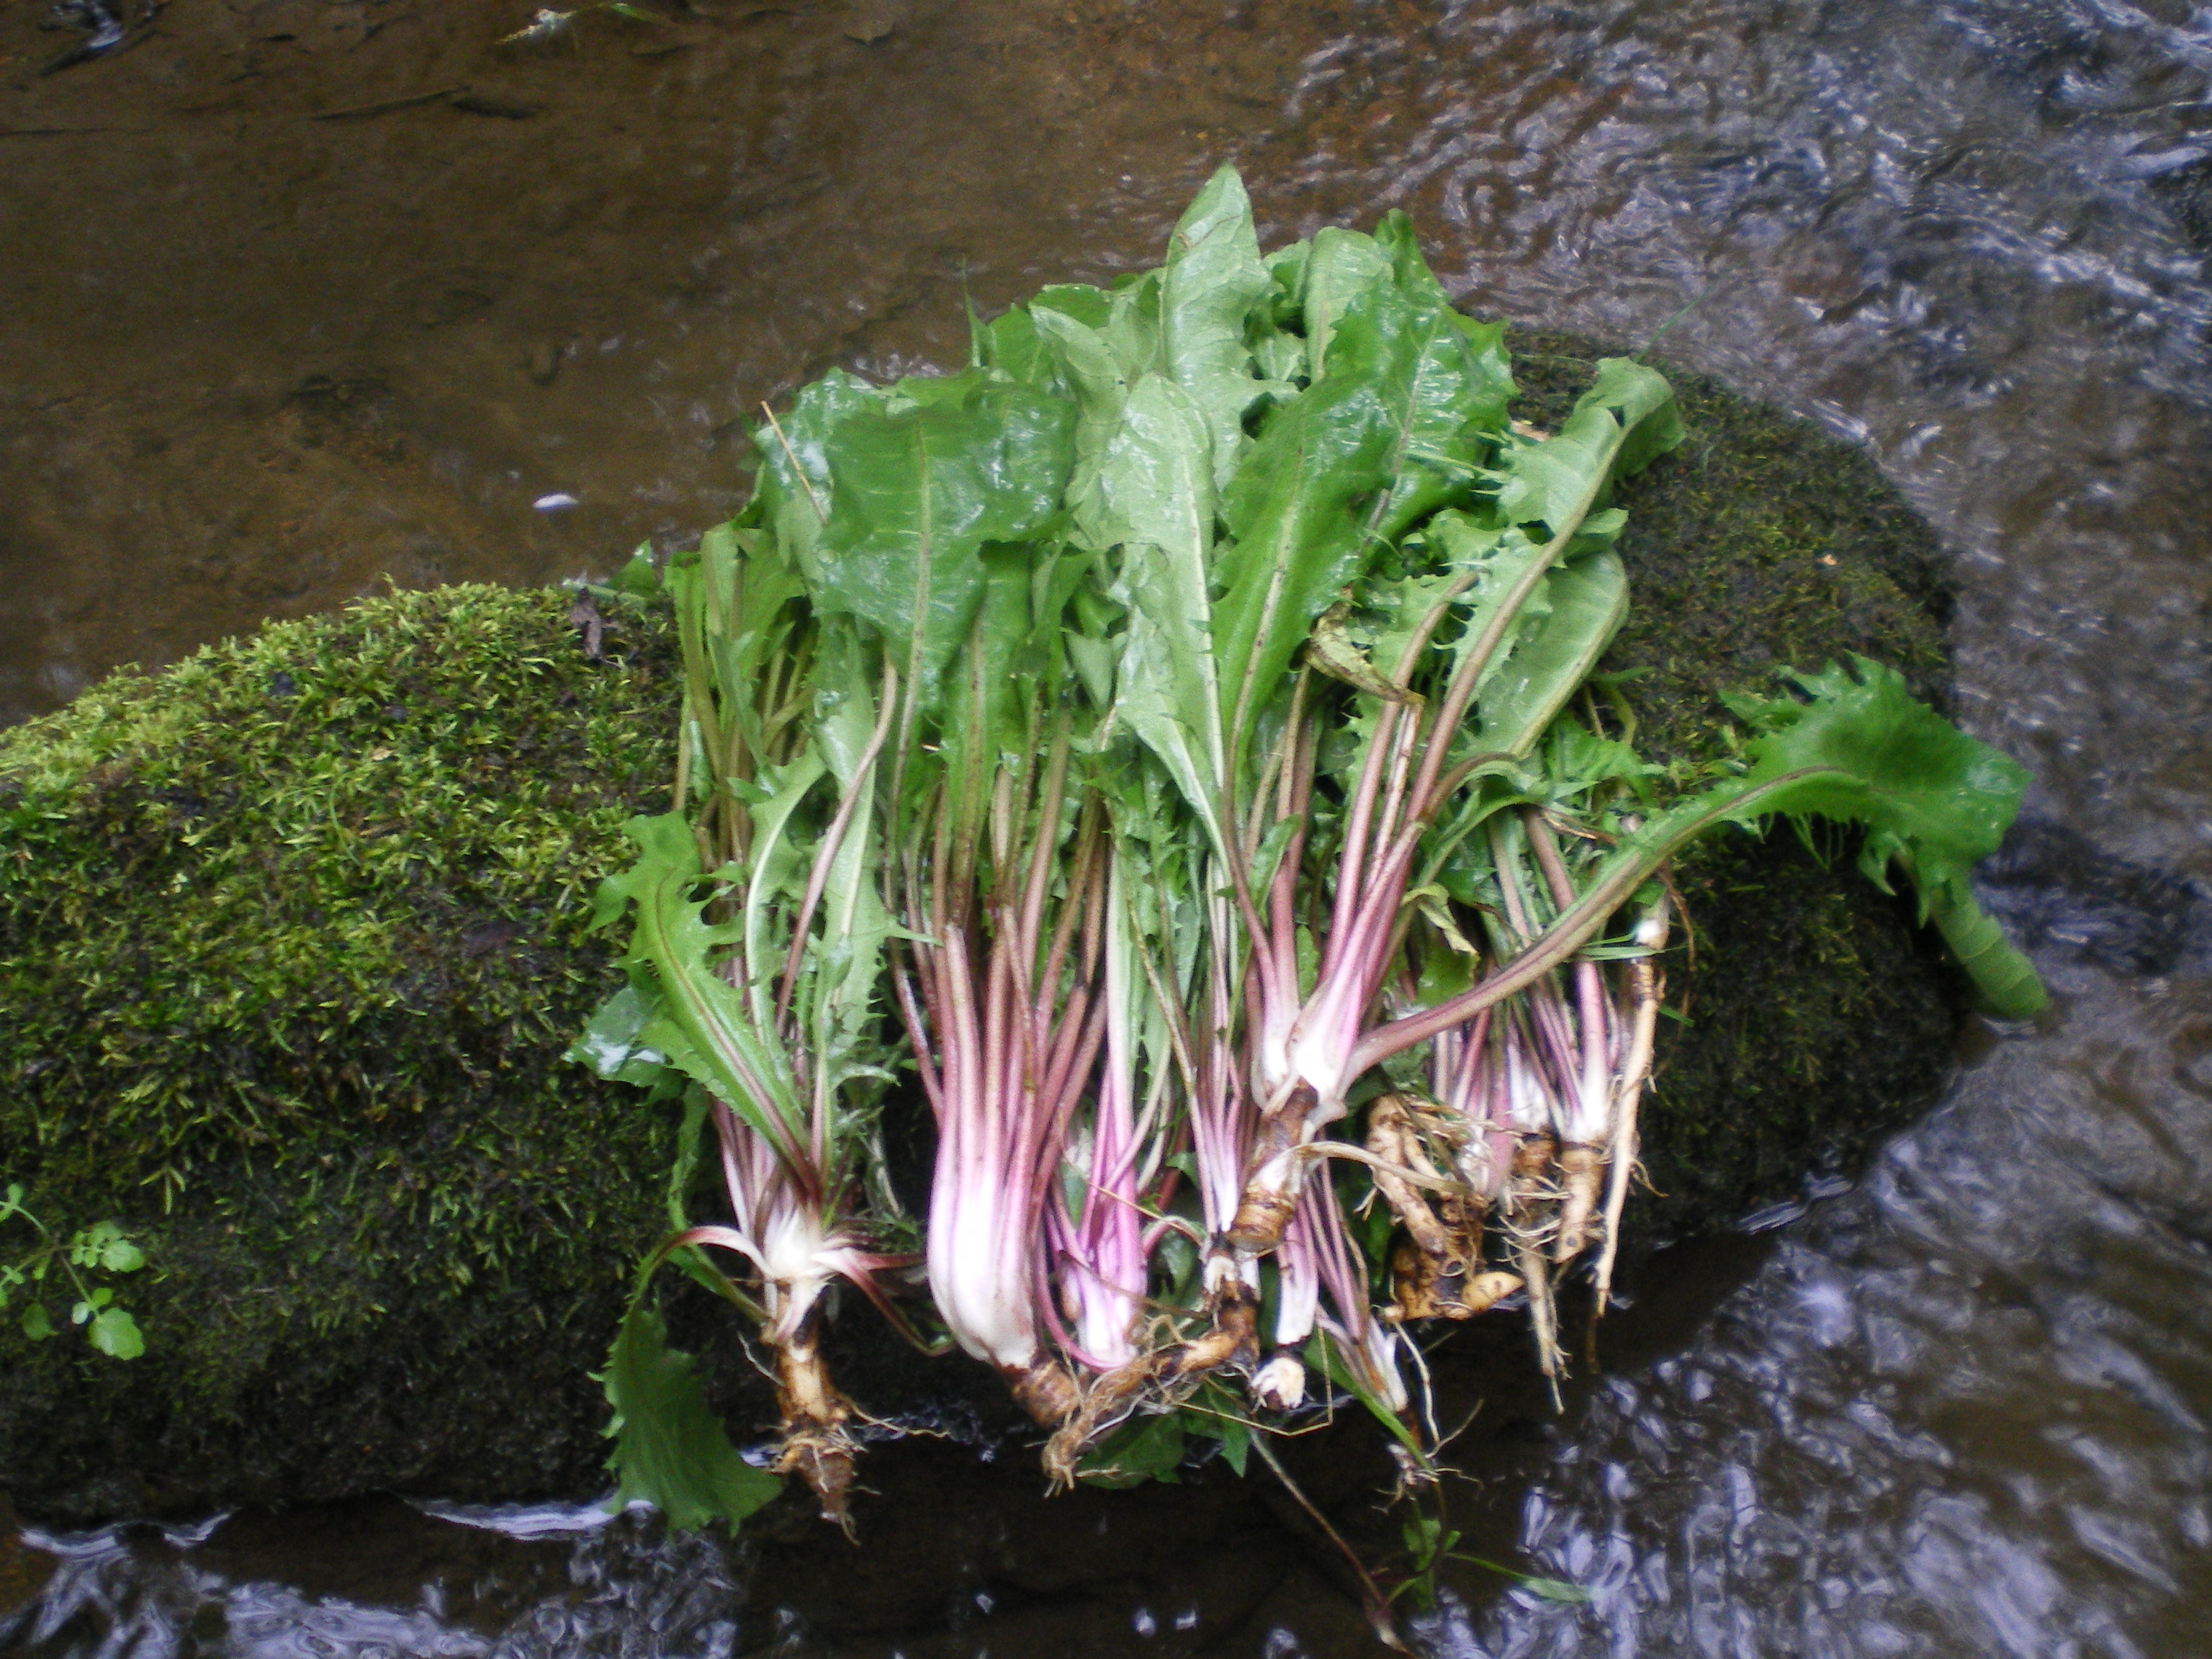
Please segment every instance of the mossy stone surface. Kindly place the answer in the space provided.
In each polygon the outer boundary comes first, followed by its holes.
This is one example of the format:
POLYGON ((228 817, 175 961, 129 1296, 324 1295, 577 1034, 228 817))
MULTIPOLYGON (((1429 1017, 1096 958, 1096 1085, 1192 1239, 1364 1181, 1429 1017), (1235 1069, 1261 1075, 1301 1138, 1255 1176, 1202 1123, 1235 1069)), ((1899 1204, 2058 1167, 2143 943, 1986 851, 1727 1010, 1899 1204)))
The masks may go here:
POLYGON ((0 1338, 0 1489, 59 1517, 397 1487, 489 1496, 562 1489, 592 1478, 601 1408, 585 1370, 601 1351, 637 1252, 653 1237, 668 1132, 656 1116, 559 1056, 615 978, 612 941, 586 935, 592 884, 626 860, 621 823, 666 802, 675 689, 664 630, 644 617, 610 635, 608 660, 586 661, 560 594, 458 587, 386 598, 207 650, 161 676, 117 675, 55 716, 0 734, 0 1163, 58 1223, 120 1217, 147 1245, 154 1267, 122 1287, 149 1337, 149 1356, 125 1364, 92 1355, 75 1335, 32 1346, 9 1325, 0 1338))
MULTIPOLYGON (((659 1232, 670 1125, 628 1090, 596 1081, 560 1054, 614 978, 615 939, 586 933, 592 885, 628 860, 622 821, 665 805, 677 690, 663 625, 645 613, 619 622, 603 661, 585 659, 560 594, 463 587, 392 596, 210 649, 161 676, 118 675, 53 717, 0 735, 0 1163, 65 1224, 117 1217, 146 1243, 156 1268, 129 1284, 149 1351, 127 1365, 91 1354, 73 1337, 32 1346, 0 1323, 0 1487, 33 1516, 66 1522, 383 1489, 466 1499, 586 1494, 601 1486, 603 1406, 587 1374, 603 1355, 638 1251, 659 1232)), ((1698 941, 1668 968, 1686 1022, 1668 1022, 1646 1127, 1645 1236, 1721 1226, 1856 1156, 1932 1097, 1957 1015, 1948 975, 1902 904, 1866 887, 1842 848, 1825 867, 1785 832, 1711 841, 1678 870, 1698 941)), ((1726 725, 1713 693, 1857 650, 1893 663, 1940 702, 1945 597, 1935 541, 1861 455, 1692 376, 1676 377, 1691 441, 1622 491, 1635 609, 1606 666, 1643 671, 1626 684, 1646 744, 1663 755, 1710 752, 1726 725)), ((1589 377, 1584 343, 1517 336, 1522 417, 1548 425, 1589 377)), ((701 1296, 673 1310, 680 1337, 722 1350, 709 1367, 743 1431, 749 1398, 726 1320, 701 1296)), ((894 1339, 862 1309, 832 1335, 840 1365, 866 1370, 894 1339)), ((927 1388, 930 1370, 884 1353, 884 1389, 927 1388)), ((975 1381, 942 1361, 948 1400, 975 1381)))

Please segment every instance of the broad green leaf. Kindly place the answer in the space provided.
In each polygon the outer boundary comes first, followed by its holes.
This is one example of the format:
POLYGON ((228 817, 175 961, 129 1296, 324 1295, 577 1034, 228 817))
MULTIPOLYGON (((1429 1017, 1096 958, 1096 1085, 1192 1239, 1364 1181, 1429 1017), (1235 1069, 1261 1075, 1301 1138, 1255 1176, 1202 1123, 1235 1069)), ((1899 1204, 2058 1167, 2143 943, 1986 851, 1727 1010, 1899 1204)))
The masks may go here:
POLYGON ((1129 609, 1119 678, 1119 715, 1156 754, 1221 845, 1216 809, 1225 765, 1219 690, 1209 623, 1215 503, 1209 429, 1188 394, 1160 375, 1147 375, 1128 399, 1123 422, 1110 442, 1100 478, 1110 535, 1123 545, 1117 596, 1129 609))
POLYGON ((641 1035, 647 1024, 658 1015, 657 994, 641 990, 636 985, 624 985, 604 1002, 563 1057, 586 1066, 603 1079, 648 1086, 663 1074, 666 1058, 643 1043, 641 1035))
POLYGON ((88 1334, 91 1344, 101 1352, 118 1359, 133 1359, 143 1354, 145 1346, 143 1335, 131 1315, 120 1308, 110 1307, 100 1310, 91 1320, 88 1334))
POLYGON ((1285 246, 1263 257, 1263 261, 1274 288, 1267 314, 1278 331, 1294 326, 1303 326, 1305 275, 1311 252, 1310 242, 1302 241, 1285 246))
POLYGON ((818 574, 815 550, 833 504, 835 485, 827 456, 832 433, 852 415, 880 409, 883 394, 869 384, 842 370, 835 369, 800 390, 788 410, 754 430, 754 441, 763 458, 757 492, 757 510, 776 540, 811 578, 818 574))
POLYGON ((695 1530, 719 1519, 733 1528, 779 1493, 781 1480, 745 1463, 708 1406, 691 1356, 667 1346, 664 1322, 656 1310, 635 1303, 622 1322, 601 1381, 616 1416, 606 1432, 616 1442, 609 1465, 619 1480, 613 1508, 642 1499, 663 1511, 672 1528, 695 1530))
POLYGON ((1538 595, 1523 606, 1522 624, 1481 684, 1478 702, 1479 726, 1471 744, 1474 752, 1528 753, 1583 682, 1625 619, 1629 603, 1626 574, 1619 557, 1607 548, 1563 561, 1547 574, 1538 595))
POLYGON ((1081 1460, 1078 1467, 1078 1477, 1088 1484, 1111 1489, 1128 1488, 1151 1480, 1175 1484, 1184 1452, 1185 1432, 1181 1419, 1172 1413, 1139 1417, 1113 1434, 1081 1460))
POLYGON ((1260 391, 1246 338, 1246 320, 1255 307, 1272 295, 1274 283, 1260 258, 1248 196, 1233 167, 1223 166, 1178 221, 1160 280, 1161 368, 1188 395, 1212 431, 1216 486, 1227 483, 1245 444, 1242 420, 1260 391))
POLYGON ((1395 287, 1388 302, 1379 293, 1371 303, 1400 313, 1393 326, 1407 338, 1395 353, 1398 366, 1389 400, 1395 437, 1390 491, 1376 512, 1376 533, 1393 540, 1420 519, 1463 494, 1477 467, 1488 459, 1493 441, 1506 430, 1508 402, 1515 391, 1501 324, 1480 324, 1458 313, 1422 258, 1406 216, 1393 210, 1378 227, 1375 244, 1391 261, 1395 287))
POLYGON ((975 363, 997 371, 1018 381, 1033 385, 1049 385, 1053 365, 1042 346, 1034 322, 1025 307, 1015 307, 988 324, 974 325, 975 363))
POLYGON ((1254 721, 1270 700, 1314 622, 1373 550, 1357 507, 1388 482, 1393 432, 1382 386, 1383 343, 1361 313, 1341 319, 1332 346, 1331 374, 1273 413, 1242 462, 1222 501, 1229 539, 1215 557, 1215 582, 1222 595, 1212 611, 1213 643, 1225 728, 1233 726, 1240 698, 1249 704, 1241 740, 1248 747, 1254 721))
POLYGON ((984 574, 979 555, 986 542, 1021 542, 1044 531, 1058 510, 1073 462, 1074 408, 1068 401, 1023 386, 981 386, 960 399, 894 412, 864 408, 839 422, 826 448, 835 497, 820 547, 821 577, 812 585, 822 606, 864 617, 890 643, 903 677, 919 690, 934 682, 966 634, 982 592, 984 574))
POLYGON ((35 1302, 26 1304, 19 1321, 20 1327, 27 1338, 33 1341, 49 1339, 56 1334, 56 1328, 43 1305, 35 1302))
POLYGON ((609 584, 616 592, 633 598, 649 600, 659 596, 662 586, 661 574, 651 554, 650 546, 647 544, 640 547, 609 584))
POLYGON ((1073 283, 1047 285, 1028 301, 1027 307, 1034 318, 1041 312, 1052 312, 1095 329, 1105 327, 1111 313, 1112 296, 1093 285, 1073 283))
POLYGON ((1659 373, 1627 358, 1610 358, 1599 361, 1591 388, 1577 403, 1601 405, 1613 410, 1626 434, 1613 468, 1616 478, 1634 476, 1659 456, 1678 447, 1685 435, 1670 386, 1659 373))
POLYGON ((1033 312, 1042 348, 1057 358, 1061 375, 1072 389, 1078 411, 1073 441, 1073 462, 1065 498, 1076 535, 1088 546, 1102 550, 1114 544, 1101 491, 1100 476, 1109 444, 1121 424, 1123 410, 1133 380, 1144 371, 1125 363, 1103 329, 1054 310, 1033 312))
POLYGON ((1322 230, 1312 239, 1304 270, 1302 307, 1306 345, 1316 380, 1326 375, 1328 346, 1339 319, 1372 287, 1392 280, 1391 258, 1372 236, 1334 226, 1322 230))
POLYGON ((1654 371, 1624 358, 1601 359, 1594 383, 1553 436, 1512 447, 1500 460, 1499 510, 1510 523, 1541 522, 1556 537, 1578 526, 1583 517, 1601 504, 1613 478, 1629 476, 1681 441, 1682 427, 1667 381, 1654 371))

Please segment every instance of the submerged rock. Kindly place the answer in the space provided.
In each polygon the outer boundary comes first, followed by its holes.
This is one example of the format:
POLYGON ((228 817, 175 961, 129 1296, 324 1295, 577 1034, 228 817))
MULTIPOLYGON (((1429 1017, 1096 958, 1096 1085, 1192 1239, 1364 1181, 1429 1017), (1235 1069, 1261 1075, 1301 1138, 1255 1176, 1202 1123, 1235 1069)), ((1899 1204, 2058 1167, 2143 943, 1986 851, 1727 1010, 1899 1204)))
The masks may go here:
MULTIPOLYGON (((602 1487, 604 1408, 593 1382, 638 1253, 662 1231, 670 1121, 560 1056, 615 978, 616 939, 587 933, 591 887, 628 860, 620 823, 665 805, 678 692, 665 624, 647 610, 617 613, 586 652, 565 594, 466 586, 396 595, 210 648, 161 675, 118 674, 58 714, 0 735, 0 1166, 53 1224, 123 1221, 153 1263, 128 1286, 149 1349, 127 1364, 94 1354, 75 1334, 34 1345, 0 1323, 0 1486, 30 1515, 64 1522, 387 1490, 465 1499, 586 1494, 602 1487)), ((1644 1136, 1652 1185, 1630 1221, 1645 1239, 1718 1227, 1850 1163, 1932 1097, 1957 1018, 1948 974, 1901 903, 1869 888, 1839 846, 1824 863, 1787 834, 1710 841, 1678 869, 1697 943, 1670 963, 1674 1001, 1644 1136)), ((1888 660, 1940 700, 1945 597, 1935 541, 1861 455, 1686 374, 1677 378, 1690 443, 1623 490, 1635 609, 1609 659, 1656 754, 1697 754, 1725 739, 1716 691, 1856 650, 1888 660)), ((863 1310, 838 1322, 833 1353, 864 1407, 987 1419, 991 1380, 961 1360, 921 1361, 863 1310)), ((1547 425, 1589 374, 1584 346, 1538 335, 1518 340, 1523 417, 1547 425)), ((678 1333, 723 1350, 714 1370, 738 1431, 774 1415, 716 1310, 695 1292, 678 1333)), ((894 1157, 924 1155, 918 1126, 894 1157)))

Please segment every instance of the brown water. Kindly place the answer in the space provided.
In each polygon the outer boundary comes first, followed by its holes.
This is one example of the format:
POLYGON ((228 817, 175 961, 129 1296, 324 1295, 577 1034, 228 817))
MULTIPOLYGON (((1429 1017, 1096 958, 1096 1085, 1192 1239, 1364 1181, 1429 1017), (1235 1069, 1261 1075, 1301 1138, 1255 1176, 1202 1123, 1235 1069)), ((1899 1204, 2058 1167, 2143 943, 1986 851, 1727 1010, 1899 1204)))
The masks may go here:
MULTIPOLYGON (((0 11, 0 561, 15 624, 0 642, 0 718, 53 706, 97 672, 396 580, 546 580, 696 533, 742 493, 744 411, 835 362, 878 373, 960 354, 963 282, 987 310, 1042 281, 1152 262, 1176 208, 1222 155, 1241 160, 1274 239, 1404 205, 1473 305, 1637 342, 1668 323, 1670 353, 1865 441, 1955 550, 1964 717, 2039 772, 2028 828, 1989 888, 2061 993, 2045 1026, 1983 1042, 1944 1105, 1860 1186, 1757 1240, 1651 1274, 1602 1378, 1556 1427, 1523 1407, 1496 1355, 1455 1359, 1447 1394, 1487 1401, 1462 1460, 1487 1484, 1454 1494, 1483 1549, 1595 1587, 1589 1607, 1553 1607, 1470 1571, 1420 1633, 1442 1654, 2197 1656, 2212 1643, 2212 12, 2187 0, 1888 0, 1285 4, 700 4, 657 27, 596 13, 546 47, 491 46, 527 6, 174 0, 120 53, 39 75, 73 40, 21 0, 0 11)), ((1020 1480, 927 1448, 889 1462, 871 1551, 823 1565, 819 1542, 665 1543, 648 1517, 509 1515, 493 1533, 386 1504, 277 1523, 240 1516, 202 1542, 125 1530, 0 1558, 0 1585, 47 1582, 0 1644, 45 1653, 1337 1652, 1356 1648, 1358 1626, 1291 1515, 1218 1480, 1067 1519, 1020 1480), (1073 1538, 1120 1515, 1144 1547, 1076 1549, 1073 1538)), ((1356 1527, 1364 1452, 1344 1441, 1309 1471, 1356 1527)))

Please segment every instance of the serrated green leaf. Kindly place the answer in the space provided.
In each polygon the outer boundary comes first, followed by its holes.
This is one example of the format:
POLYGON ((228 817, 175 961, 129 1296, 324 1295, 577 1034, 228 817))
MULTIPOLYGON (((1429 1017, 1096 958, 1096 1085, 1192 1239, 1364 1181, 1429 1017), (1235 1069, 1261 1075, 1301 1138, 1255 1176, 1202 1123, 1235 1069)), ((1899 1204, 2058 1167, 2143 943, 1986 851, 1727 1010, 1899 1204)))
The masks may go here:
POLYGON ((2048 1002, 2038 976, 1972 897, 1967 879, 1973 865, 1996 850, 2015 814, 2029 775, 2016 763, 1962 732, 1913 698, 1897 671, 1862 657, 1848 669, 1834 664, 1818 673, 1790 676, 1810 700, 1731 701, 1735 712, 1764 733, 1750 745, 1747 785, 1759 793, 1760 811, 1816 816, 1867 827, 1860 867, 1881 885, 1892 863, 1903 870, 1917 889, 1923 920, 1936 923, 1992 1012, 2006 1018, 2029 1018, 2048 1002))
POLYGON ((139 1247, 127 1238, 118 1237, 102 1243, 99 1257, 99 1266, 107 1271, 122 1273, 138 1271, 145 1266, 145 1257, 139 1247))
POLYGON ((651 975, 641 992, 653 1014, 636 1037, 707 1087, 779 1148, 794 1149, 804 1132, 805 1114, 781 1045, 763 1040, 744 994, 724 982, 711 969, 712 954, 732 938, 733 927, 704 922, 695 891, 702 874, 695 837, 682 814, 633 819, 624 829, 641 850, 638 864, 605 884, 602 891, 636 902, 636 927, 625 963, 633 973, 651 975))
POLYGON ((778 1494, 781 1480, 746 1463, 709 1407, 692 1356, 668 1347, 664 1322, 656 1310, 634 1303, 619 1329, 601 1380, 615 1416, 606 1432, 616 1443, 608 1465, 618 1477, 613 1507, 642 1499, 661 1510, 673 1528, 692 1531, 720 1520, 733 1528, 778 1494))
POLYGON ((1571 528, 1601 503, 1613 479, 1631 475, 1682 441, 1682 425, 1665 378, 1627 359, 1601 359, 1592 388, 1583 394, 1557 433, 1547 438, 1516 446, 1499 462, 1498 511, 1515 524, 1543 523, 1554 537, 1571 528))
POLYGON ((91 1320, 88 1335, 93 1346, 100 1352, 118 1359, 128 1360, 142 1356, 145 1346, 143 1335, 131 1315, 123 1309, 110 1307, 103 1309, 91 1320))

